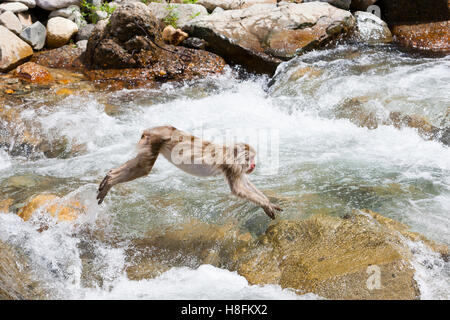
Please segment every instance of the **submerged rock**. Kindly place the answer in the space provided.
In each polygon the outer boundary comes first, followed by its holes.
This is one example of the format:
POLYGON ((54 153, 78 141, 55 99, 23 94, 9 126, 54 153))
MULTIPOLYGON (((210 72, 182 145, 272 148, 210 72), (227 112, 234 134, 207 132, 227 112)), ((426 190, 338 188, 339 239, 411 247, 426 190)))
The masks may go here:
POLYGON ((300 4, 282 2, 277 4, 267 4, 255 5, 245 9, 237 10, 228 10, 207 16, 199 17, 182 28, 192 36, 204 39, 208 42, 211 51, 223 57, 229 62, 239 63, 252 70, 259 72, 273 73, 279 63, 307 50, 317 48, 324 45, 332 40, 345 35, 354 27, 355 20, 351 13, 334 7, 326 3, 315 2, 300 4))
POLYGON ((368 210, 364 210, 341 218, 320 214, 313 215, 304 220, 278 220, 271 225, 262 236, 256 239, 233 223, 222 225, 207 224, 195 220, 181 226, 150 232, 143 238, 133 240, 127 253, 129 266, 126 270, 129 278, 135 280, 155 277, 172 267, 186 266, 195 268, 202 264, 208 264, 238 272, 254 285, 277 284, 285 288, 293 288, 300 294, 311 292, 330 299, 417 299, 421 295, 414 277, 415 271, 411 263, 414 254, 404 239, 423 242, 430 249, 440 254, 443 259, 448 256, 448 247, 435 243, 416 233, 411 232, 407 226, 368 210))
POLYGON ((60 221, 72 221, 78 218, 79 215, 83 213, 86 209, 79 201, 73 200, 66 201, 55 195, 47 194, 41 194, 43 195, 38 195, 29 200, 27 204, 23 208, 19 210, 18 214, 24 221, 28 221, 37 210, 49 214, 53 217, 55 217, 60 221))
POLYGON ((47 83, 53 80, 53 78, 48 70, 44 67, 32 62, 28 62, 16 68, 15 73, 18 77, 29 82, 34 83, 47 83))
POLYGON ((33 300, 48 299, 49 295, 44 288, 42 284, 35 280, 35 276, 32 272, 26 256, 14 248, 0 240, 0 300, 33 300))
POLYGON ((364 215, 358 214, 345 219, 322 215, 316 215, 302 221, 280 221, 268 228, 255 247, 240 257, 236 265, 237 271, 253 284, 278 284, 285 288, 295 288, 301 293, 312 292, 326 298, 335 299, 418 299, 420 294, 414 278, 414 270, 410 262, 412 253, 402 239, 395 224, 386 225, 388 218, 378 220, 376 215, 367 210, 364 215))

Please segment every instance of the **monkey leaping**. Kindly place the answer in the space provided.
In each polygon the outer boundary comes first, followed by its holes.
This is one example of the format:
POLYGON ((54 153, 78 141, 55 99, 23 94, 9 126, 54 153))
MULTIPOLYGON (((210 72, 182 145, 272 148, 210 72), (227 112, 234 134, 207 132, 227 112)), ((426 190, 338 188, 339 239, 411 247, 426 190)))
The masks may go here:
POLYGON ((247 175, 254 171, 256 151, 246 143, 239 143, 229 146, 223 146, 202 140, 171 126, 161 126, 144 130, 138 145, 138 155, 117 168, 110 170, 99 185, 97 197, 98 205, 102 203, 109 190, 116 184, 130 181, 149 174, 157 158, 160 153, 170 162, 187 173, 200 177, 224 175, 233 194, 259 205, 271 219, 275 219, 276 210, 283 211, 280 207, 274 204, 248 180, 247 175))

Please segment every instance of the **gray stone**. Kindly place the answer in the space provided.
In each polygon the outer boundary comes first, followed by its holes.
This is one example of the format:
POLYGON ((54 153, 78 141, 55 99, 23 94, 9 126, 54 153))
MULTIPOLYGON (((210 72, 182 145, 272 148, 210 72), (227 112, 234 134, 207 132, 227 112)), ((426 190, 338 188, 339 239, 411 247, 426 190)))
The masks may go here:
POLYGON ((303 0, 302 2, 304 3, 318 1, 322 2, 326 2, 338 8, 348 10, 350 7, 352 0, 303 0))
POLYGON ((95 25, 93 24, 89 24, 80 28, 76 36, 76 39, 77 41, 88 40, 93 31, 95 27, 95 25))
POLYGON ((11 11, 15 13, 27 11, 29 9, 25 4, 18 2, 5 2, 7 3, 0 4, 0 12, 7 11, 11 11))
POLYGON ((77 41, 76 44, 77 47, 83 49, 81 50, 85 51, 87 47, 88 40, 79 40, 81 41, 77 41))
POLYGON ((392 35, 390 30, 388 26, 385 22, 375 15, 371 13, 362 11, 357 11, 354 15, 356 19, 356 24, 355 33, 357 40, 362 41, 369 43, 375 43, 379 42, 386 43, 392 41, 392 35))
POLYGON ((6 0, 6 2, 19 2, 24 4, 29 8, 33 8, 37 5, 36 4, 35 0, 6 0))
POLYGON ((12 32, 6 28, 0 25, 0 72, 6 72, 14 68, 31 57, 33 55, 33 51, 31 47, 25 42, 18 37, 12 32))
POLYGON ((80 7, 76 5, 71 5, 68 7, 59 9, 52 11, 48 17, 49 19, 54 17, 58 17, 69 18, 76 12, 80 13, 80 7))
POLYGON ((18 34, 22 31, 22 25, 19 19, 13 12, 9 11, 6 11, 0 15, 0 24, 4 26, 15 33, 18 34))
POLYGON ((72 5, 80 5, 81 1, 82 0, 35 0, 37 6, 43 9, 51 11, 58 9, 70 7, 68 6, 72 5))
POLYGON ((20 36, 23 40, 29 44, 36 50, 40 50, 44 47, 46 39, 46 29, 44 25, 38 21, 31 25, 32 26, 27 27, 21 32, 20 36))

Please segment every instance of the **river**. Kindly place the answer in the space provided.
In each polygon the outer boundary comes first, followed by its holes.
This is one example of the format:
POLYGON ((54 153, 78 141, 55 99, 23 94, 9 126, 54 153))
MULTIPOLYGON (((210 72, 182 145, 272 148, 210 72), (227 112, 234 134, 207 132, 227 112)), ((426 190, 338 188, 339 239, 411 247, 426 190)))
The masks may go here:
MULTIPOLYGON (((185 266, 174 267, 153 279, 130 280, 124 271, 127 264, 126 252, 131 240, 152 230, 181 225, 192 220, 218 224, 236 221, 236 227, 250 232, 253 237, 260 236, 270 223, 262 210, 231 196, 223 178, 195 178, 180 171, 161 157, 147 177, 114 187, 100 207, 96 202, 96 188, 106 172, 134 156, 142 130, 154 126, 168 124, 218 142, 237 138, 250 143, 259 150, 257 167, 250 177, 256 186, 271 196, 280 198, 284 211, 278 215, 284 219, 302 219, 317 213, 342 216, 360 209, 369 209, 406 224, 413 230, 439 242, 450 245, 450 148, 437 141, 423 139, 415 128, 399 128, 381 123, 391 111, 421 116, 437 127, 450 127, 450 58, 427 58, 404 53, 391 46, 362 46, 342 45, 337 48, 311 52, 280 65, 274 78, 242 74, 230 69, 222 75, 183 84, 164 84, 160 88, 89 92, 55 98, 50 90, 29 95, 21 113, 22 118, 38 123, 41 129, 35 133, 51 141, 63 137, 71 144, 82 145, 82 150, 77 155, 48 158, 37 152, 28 157, 14 156, 5 151, 0 151, 0 180, 3 196, 20 202, 32 194, 45 192, 79 200, 88 210, 75 223, 57 222, 43 215, 34 219, 48 219, 49 229, 39 233, 31 222, 25 222, 14 213, 0 214, 0 240, 23 249, 30 258, 35 272, 52 290, 55 299, 313 299, 321 298, 311 293, 298 295, 292 290, 273 285, 253 286, 237 273, 204 264, 197 268, 186 257, 185 266), (356 125, 346 117, 337 117, 337 110, 352 97, 362 101, 363 108, 372 114, 380 124, 374 129, 356 125), (100 230, 103 236, 91 236, 100 230), (20 177, 21 184, 11 183, 20 177)), ((450 298, 450 265, 441 261, 428 269, 421 262, 428 257, 418 255, 415 267, 422 298, 445 299, 450 298)))

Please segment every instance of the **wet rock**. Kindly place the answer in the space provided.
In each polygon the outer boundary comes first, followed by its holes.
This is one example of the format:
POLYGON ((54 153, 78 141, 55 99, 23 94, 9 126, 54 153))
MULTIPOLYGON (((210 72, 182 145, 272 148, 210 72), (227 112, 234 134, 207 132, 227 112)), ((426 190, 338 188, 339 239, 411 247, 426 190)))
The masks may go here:
POLYGON ((84 51, 83 49, 73 45, 66 45, 59 48, 35 53, 31 61, 46 67, 53 68, 63 69, 80 72, 86 69, 83 59, 83 55, 84 51))
POLYGON ((161 50, 156 43, 161 42, 160 28, 159 23, 146 6, 142 3, 134 3, 121 6, 115 10, 110 19, 108 24, 101 29, 97 26, 89 40, 86 55, 87 61, 90 66, 94 68, 115 68, 144 67, 151 64, 158 59, 158 55, 161 50))
POLYGON ((194 269, 204 263, 226 268, 233 261, 237 259, 235 255, 238 249, 245 251, 245 248, 254 241, 248 232, 242 232, 232 223, 224 225, 215 225, 193 220, 179 227, 168 228, 164 230, 148 232, 145 238, 137 239, 133 240, 131 247, 127 253, 130 265, 127 269, 127 274, 130 279, 137 280, 154 277, 171 267, 180 266, 188 266, 194 269))
POLYGON ((46 41, 48 47, 53 48, 57 48, 62 46, 68 43, 72 36, 78 32, 78 28, 75 23, 67 19, 60 17, 55 17, 48 20, 47 25, 47 37, 46 41))
POLYGON ((14 13, 23 12, 28 10, 28 8, 25 4, 18 2, 5 2, 7 3, 0 4, 0 11, 10 11, 14 13))
POLYGON ((141 3, 124 4, 114 11, 109 23, 97 24, 89 39, 85 55, 87 64, 92 70, 84 71, 90 80, 97 80, 97 83, 116 88, 131 87, 162 81, 175 81, 192 79, 198 77, 203 77, 209 74, 222 72, 225 62, 219 57, 211 53, 187 48, 168 46, 162 41, 160 24, 145 5, 141 3))
POLYGON ((44 67, 32 62, 28 62, 16 68, 15 73, 19 78, 27 81, 33 83, 41 83, 39 84, 47 83, 53 80, 53 79, 49 71, 44 67))
POLYGON ((176 29, 172 26, 170 25, 165 27, 162 33, 162 37, 164 42, 169 43, 167 44, 177 45, 183 41, 187 38, 188 38, 188 34, 184 32, 180 29, 176 29))
POLYGON ((25 206, 19 210, 18 214, 23 220, 28 221, 37 210, 49 214, 53 217, 55 217, 60 221, 72 221, 78 218, 79 215, 83 213, 86 209, 79 201, 73 200, 64 200, 59 197, 55 195, 47 194, 42 194, 31 198, 25 206))
POLYGON ((397 232, 378 223, 374 223, 374 219, 368 215, 355 215, 345 219, 322 215, 316 215, 301 221, 280 221, 269 227, 253 250, 249 250, 238 259, 237 271, 253 284, 263 284, 274 283, 286 288, 294 288, 304 293, 312 292, 329 299, 417 299, 420 295, 414 279, 414 270, 410 263, 411 253, 397 232), (374 288, 369 281, 374 268, 378 270, 380 275, 379 284, 374 288))
POLYGON ((70 7, 68 6, 72 5, 80 5, 81 1, 82 0, 35 0, 37 6, 43 9, 50 11, 58 9, 70 7))
POLYGON ((33 51, 31 47, 25 42, 18 37, 12 32, 6 28, 0 25, 0 72, 5 72, 10 70, 14 68, 18 65, 27 60, 33 55, 33 51))
POLYGON ((367 12, 359 11, 354 14, 356 21, 355 35, 357 40, 369 43, 387 43, 392 41, 392 35, 387 24, 375 15, 367 12))
POLYGON ((76 41, 87 40, 88 40, 93 31, 95 27, 95 25, 93 24, 88 24, 86 25, 81 27, 78 32, 76 36, 76 41))
POLYGON ((20 21, 16 15, 13 12, 9 11, 5 11, 4 13, 0 14, 0 25, 4 26, 15 33, 18 34, 22 31, 22 25, 20 21))
POLYGON ((304 3, 311 2, 315 1, 326 2, 336 7, 341 9, 348 10, 352 1, 353 0, 303 0, 300 2, 304 3))
POLYGON ((42 284, 35 280, 36 276, 32 273, 30 264, 25 255, 16 249, 0 240, 0 300, 34 300, 47 299, 51 296, 46 292, 42 284))
POLYGON ((9 209, 10 207, 13 203, 13 199, 9 198, 10 199, 2 200, 0 202, 0 213, 8 213, 10 209, 9 209))
POLYGON ((238 63, 252 70, 259 72, 273 73, 279 63, 305 51, 320 47, 328 43, 332 40, 346 35, 354 27, 355 19, 349 12, 334 7, 326 3, 318 2, 299 4, 282 2, 277 5, 268 4, 256 5, 240 10, 227 10, 213 15, 198 17, 182 29, 188 32, 190 36, 201 38, 209 43, 211 51, 223 57, 229 62, 238 63))
POLYGON ((46 39, 46 29, 44 25, 38 21, 33 24, 32 25, 25 28, 23 30, 20 35, 21 38, 30 45, 36 50, 40 50, 44 47, 46 39))
POLYGON ((420 51, 443 54, 450 54, 450 21, 442 21, 440 22, 435 22, 412 24, 405 24, 395 25, 391 28, 396 42, 405 47, 420 51))
POLYGON ((348 119, 357 126, 364 127, 371 129, 375 129, 380 125, 392 125, 399 129, 406 127, 417 129, 418 134, 423 138, 427 140, 436 140, 448 145, 448 133, 449 128, 439 128, 431 124, 426 118, 416 115, 409 115, 398 112, 388 112, 381 114, 377 113, 376 110, 369 110, 364 107, 364 103, 368 101, 367 97, 350 98, 346 100, 335 109, 335 116, 339 119, 348 119))
POLYGON ((197 0, 196 4, 204 6, 209 12, 213 12, 214 10, 218 8, 226 10, 230 10, 241 9, 249 7, 256 4, 275 4, 278 2, 275 0, 250 0, 246 1, 234 0, 197 0))
POLYGON ((169 5, 164 3, 150 2, 148 7, 152 13, 159 21, 165 25, 172 23, 178 28, 182 28, 188 23, 201 16, 207 15, 207 10, 202 6, 198 4, 181 4, 169 5))
POLYGON ((24 4, 29 8, 34 8, 36 5, 36 1, 34 0, 6 0, 6 2, 19 2, 24 4))
POLYGON ((192 37, 190 37, 182 41, 181 45, 185 46, 186 47, 200 50, 204 50, 207 48, 208 44, 205 40, 198 38, 192 37))

